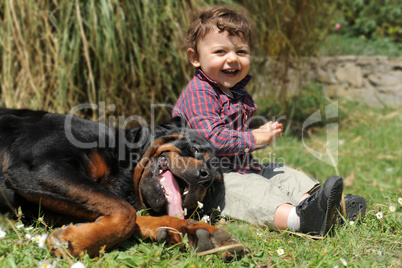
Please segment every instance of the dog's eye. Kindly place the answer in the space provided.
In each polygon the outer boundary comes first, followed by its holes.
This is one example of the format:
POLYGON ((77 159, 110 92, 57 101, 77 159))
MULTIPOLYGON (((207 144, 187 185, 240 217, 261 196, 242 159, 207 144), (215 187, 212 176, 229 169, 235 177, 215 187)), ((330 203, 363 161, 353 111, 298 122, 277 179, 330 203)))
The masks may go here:
POLYGON ((198 152, 198 149, 195 147, 191 147, 191 151, 195 154, 199 153, 198 152))

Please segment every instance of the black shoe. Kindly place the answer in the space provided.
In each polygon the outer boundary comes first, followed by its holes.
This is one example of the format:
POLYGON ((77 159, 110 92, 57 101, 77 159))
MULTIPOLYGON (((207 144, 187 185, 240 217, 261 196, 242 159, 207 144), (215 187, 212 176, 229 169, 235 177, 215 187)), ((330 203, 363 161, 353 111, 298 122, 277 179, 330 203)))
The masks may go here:
MULTIPOLYGON (((365 216, 365 214, 367 207, 365 199, 361 196, 355 195, 346 195, 345 198, 346 220, 346 221, 350 222, 351 221, 355 221, 365 216)), ((339 224, 344 224, 344 219, 342 214, 342 216, 338 213, 336 223, 339 224)), ((341 214, 343 213, 342 208, 340 211, 341 214)))
POLYGON ((342 178, 335 176, 328 178, 323 187, 310 196, 303 200, 296 208, 296 212, 300 219, 300 232, 304 233, 308 233, 312 235, 325 236, 333 225, 334 225, 340 206, 343 188, 343 182, 342 178))

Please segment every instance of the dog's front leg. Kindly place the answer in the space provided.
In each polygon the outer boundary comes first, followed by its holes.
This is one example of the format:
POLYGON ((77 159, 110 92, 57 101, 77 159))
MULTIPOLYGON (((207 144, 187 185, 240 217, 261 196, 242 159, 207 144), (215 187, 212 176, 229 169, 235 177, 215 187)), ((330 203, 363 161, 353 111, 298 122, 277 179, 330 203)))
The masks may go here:
POLYGON ((198 250, 196 252, 203 252, 209 250, 227 246, 230 248, 221 255, 226 261, 230 260, 234 257, 240 257, 244 255, 245 249, 230 233, 224 230, 205 223, 192 220, 183 220, 178 218, 167 216, 158 217, 142 216, 137 216, 135 232, 145 238, 149 238, 159 242, 165 242, 173 244, 180 243, 184 235, 187 235, 190 246, 198 250))
POLYGON ((136 211, 132 206, 122 203, 118 204, 114 199, 110 206, 114 206, 113 213, 107 216, 101 216, 94 222, 80 224, 70 225, 64 228, 58 228, 48 237, 48 248, 57 255, 62 255, 60 244, 67 242, 67 249, 73 256, 78 257, 83 255, 86 253, 91 256, 98 255, 101 249, 105 249, 106 250, 127 239, 133 234, 135 225, 136 215, 136 211))

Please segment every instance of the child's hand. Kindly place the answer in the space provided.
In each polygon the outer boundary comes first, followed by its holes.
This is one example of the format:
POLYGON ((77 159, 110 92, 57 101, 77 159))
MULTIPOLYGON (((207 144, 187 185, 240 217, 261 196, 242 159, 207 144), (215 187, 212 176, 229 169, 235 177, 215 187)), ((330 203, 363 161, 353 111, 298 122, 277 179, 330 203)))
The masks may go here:
POLYGON ((252 131, 251 131, 255 138, 256 142, 256 147, 259 147, 267 145, 271 143, 279 137, 283 130, 283 125, 277 122, 273 122, 271 121, 252 131))

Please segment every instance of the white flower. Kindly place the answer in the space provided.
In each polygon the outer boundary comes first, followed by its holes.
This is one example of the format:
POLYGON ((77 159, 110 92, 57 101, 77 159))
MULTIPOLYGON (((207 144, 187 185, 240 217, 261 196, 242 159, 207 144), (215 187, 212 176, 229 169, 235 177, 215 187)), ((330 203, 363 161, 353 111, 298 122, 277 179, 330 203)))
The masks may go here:
POLYGON ((339 268, 339 265, 334 265, 333 268, 339 268))
POLYGON ((398 202, 401 206, 402 204, 402 197, 398 198, 398 202))
POLYGON ((198 201, 197 200, 198 206, 198 208, 202 209, 203 207, 203 203, 202 203, 198 201))
POLYGON ((221 209, 219 205, 217 208, 217 211, 221 212, 221 209))
POLYGON ((23 228, 24 226, 24 224, 19 224, 21 225, 17 225, 16 228, 19 229, 23 228))
POLYGON ((6 235, 6 232, 4 231, 0 228, 0 239, 4 239, 6 235))
POLYGON ((354 221, 353 221, 351 221, 349 222, 352 227, 355 223, 354 221))
POLYGON ((378 219, 382 219, 383 217, 383 213, 382 212, 378 212, 377 211, 376 216, 378 219))
POLYGON ((390 205, 389 208, 390 212, 395 212, 396 211, 396 207, 394 205, 390 205))
POLYGON ((63 248, 68 248, 68 242, 62 242, 64 243, 60 242, 57 238, 53 240, 53 248, 55 249, 65 247, 63 248))
POLYGON ((44 235, 38 235, 32 238, 35 242, 37 242, 39 248, 44 248, 46 241, 47 236, 49 235, 45 234, 42 234, 44 235))
POLYGON ((256 235, 258 236, 262 236, 264 231, 265 230, 259 229, 256 230, 256 235))
POLYGON ((226 220, 223 216, 219 221, 219 224, 222 225, 226 224, 226 220))
POLYGON ((210 221, 210 217, 208 215, 204 215, 201 220, 203 222, 208 223, 210 221))
POLYGON ((52 267, 57 268, 57 265, 60 261, 60 257, 57 258, 57 259, 52 262, 52 267))
POLYGON ((284 253, 284 249, 280 248, 276 250, 278 255, 283 255, 284 253))
POLYGON ((347 262, 344 258, 340 258, 341 263, 345 266, 347 266, 347 262))
POLYGON ((30 234, 25 234, 24 238, 25 236, 25 239, 31 239, 32 237, 32 235, 30 234))
POLYGON ((53 268, 57 267, 49 262, 50 261, 45 260, 44 261, 40 261, 39 264, 39 266, 37 267, 42 268, 53 268))
POLYGON ((187 216, 187 208, 184 208, 183 213, 184 216, 187 216))
POLYGON ((85 268, 85 265, 81 262, 79 261, 77 262, 73 264, 72 264, 70 268, 85 268))
POLYGON ((33 227, 31 226, 24 229, 27 231, 29 231, 33 229, 33 227))
POLYGON ((394 168, 388 168, 387 167, 386 172, 391 173, 395 172, 394 171, 394 168))

